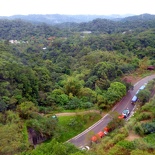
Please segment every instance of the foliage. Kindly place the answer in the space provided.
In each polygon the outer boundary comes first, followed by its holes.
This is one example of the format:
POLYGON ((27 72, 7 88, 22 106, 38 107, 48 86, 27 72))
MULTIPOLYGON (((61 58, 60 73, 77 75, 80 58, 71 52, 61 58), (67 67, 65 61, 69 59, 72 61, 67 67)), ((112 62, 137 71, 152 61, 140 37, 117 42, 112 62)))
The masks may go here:
POLYGON ((6 103, 2 100, 0 102, 0 112, 4 112, 7 108, 8 107, 6 103))
POLYGON ((23 126, 20 124, 10 123, 12 124, 8 124, 6 125, 0 126, 0 133, 1 137, 0 146, 0 154, 16 154, 21 152, 27 149, 28 149, 29 144, 28 143, 28 142, 24 140, 24 136, 21 134, 23 126))
POLYGON ((138 122, 134 127, 134 129, 135 133, 140 135, 143 136, 144 135, 144 131, 140 123, 138 122))
POLYGON ((144 123, 141 125, 144 131, 144 134, 148 134, 153 133, 155 132, 155 122, 150 122, 148 123, 144 123))
POLYGON ((46 135, 48 138, 54 135, 55 132, 57 128, 57 120, 56 120, 51 117, 46 117, 48 118, 39 116, 38 117, 34 119, 30 119, 26 121, 26 123, 27 127, 28 127, 32 128, 40 134, 42 135, 46 135))
MULTIPOLYGON (((60 140, 65 141, 86 128, 94 121, 98 120, 97 114, 78 116, 66 123, 66 126, 59 126, 59 121, 55 121, 50 117, 45 117, 37 111, 47 113, 52 112, 57 109, 69 109, 73 110, 80 109, 88 109, 95 106, 103 110, 111 107, 125 95, 130 86, 120 80, 123 75, 138 71, 142 73, 146 71, 148 65, 154 65, 155 51, 154 41, 155 39, 154 19, 142 21, 136 18, 136 20, 114 21, 97 19, 88 23, 74 24, 70 23, 70 32, 64 29, 64 25, 55 26, 51 26, 44 24, 39 25, 35 24, 26 23, 20 20, 0 20, 2 33, 0 35, 0 118, 1 146, 0 150, 2 154, 17 154, 28 149, 28 136, 26 133, 26 127, 30 127, 40 134, 46 135, 48 137, 55 137, 60 140), (80 32, 85 30, 89 30, 93 32, 89 35, 85 35, 80 32), (13 39, 16 40, 13 44, 8 41, 13 39), (75 130, 69 130, 69 126, 75 130)), ((142 120, 155 117, 154 98, 144 105, 144 103, 149 101, 150 95, 149 91, 154 92, 154 80, 146 90, 141 91, 138 95, 142 108, 142 112, 136 120, 142 120)), ((50 154, 50 150, 54 154, 85 154, 84 152, 74 151, 69 146, 69 152, 63 144, 54 141, 45 147, 32 151, 32 154, 50 154)), ((126 154, 126 147, 132 148, 131 143, 123 142, 116 146, 114 145, 128 134, 124 133, 119 133, 114 139, 110 139, 106 142, 107 146, 104 146, 105 150, 115 146, 112 151, 106 151, 110 154, 119 153, 119 148, 126 154)), ((133 120, 133 128, 139 135, 149 134, 154 131, 154 122, 149 122, 142 124, 133 120)), ((117 117, 112 116, 112 121, 107 125, 113 129, 123 125, 124 121, 118 120, 117 117)), ((150 147, 143 141, 136 141, 135 145, 137 149, 140 149, 140 145, 147 149, 150 147)), ((136 151, 131 153, 135 154, 136 151)))
POLYGON ((124 126, 124 120, 123 119, 119 119, 118 117, 118 113, 112 112, 111 111, 110 115, 112 119, 111 120, 107 125, 107 127, 111 130, 113 130, 117 128, 122 126, 123 124, 124 126))
POLYGON ((140 113, 137 117, 138 122, 139 121, 148 120, 152 118, 153 117, 151 113, 147 112, 144 112, 140 113))
POLYGON ((33 113, 38 111, 37 107, 33 104, 35 103, 29 102, 25 102, 21 103, 17 108, 18 113, 19 112, 20 117, 24 119, 28 119, 31 118, 33 113))
POLYGON ((153 155, 153 153, 149 153, 148 151, 145 151, 137 149, 135 151, 134 149, 131 153, 131 155, 145 155, 143 154, 148 155, 153 155))
POLYGON ((148 101, 150 97, 150 93, 151 95, 150 91, 143 89, 145 90, 141 90, 137 95, 138 98, 141 103, 141 105, 142 105, 148 101))
POLYGON ((142 107, 142 111, 144 111, 151 112, 154 118, 155 116, 155 107, 154 106, 155 102, 154 97, 150 100, 151 101, 147 103, 143 106, 142 107))
POLYGON ((124 154, 129 155, 129 151, 121 146, 119 145, 114 145, 116 146, 112 147, 113 148, 109 150, 108 155, 120 155, 124 154))
POLYGON ((155 149, 155 140, 154 142, 155 137, 154 139, 155 134, 153 133, 151 134, 150 134, 145 137, 144 136, 144 141, 147 142, 149 150, 150 149, 155 149))
POLYGON ((108 89, 107 93, 106 93, 108 97, 107 96, 108 100, 107 98, 109 104, 112 104, 120 100, 126 93, 126 86, 123 84, 119 82, 114 82, 112 83, 111 83, 109 88, 108 89))
POLYGON ((66 104, 65 109, 74 110, 80 108, 81 108, 82 100, 76 97, 74 97, 66 104))
POLYGON ((66 155, 74 155, 75 152, 77 155, 83 155, 87 153, 83 152, 82 152, 76 148, 76 147, 71 144, 67 143, 63 143, 65 144, 57 142, 54 138, 51 142, 40 145, 37 146, 36 149, 32 150, 34 151, 30 151, 22 154, 25 155, 39 155, 37 154, 46 155, 63 155, 61 154, 66 155), (79 151, 79 154, 78 153, 79 151))
POLYGON ((77 114, 74 116, 59 116, 58 126, 60 127, 59 129, 59 133, 55 133, 57 134, 55 136, 58 141, 63 142, 64 142, 69 139, 83 131, 93 124, 93 123, 97 121, 102 117, 98 114, 93 112, 91 112, 87 114, 77 114))
POLYGON ((67 95, 72 94, 73 96, 77 96, 79 92, 82 87, 82 81, 79 81, 79 79, 73 78, 71 77, 67 79, 64 84, 64 88, 67 95))
POLYGON ((52 101, 59 105, 63 106, 67 103, 69 102, 69 96, 65 94, 64 93, 63 91, 59 89, 55 89, 55 91, 54 89, 50 95, 52 101))
POLYGON ((125 140, 121 140, 123 141, 120 141, 116 144, 119 145, 128 150, 132 150, 136 148, 135 147, 133 143, 129 141, 125 140))

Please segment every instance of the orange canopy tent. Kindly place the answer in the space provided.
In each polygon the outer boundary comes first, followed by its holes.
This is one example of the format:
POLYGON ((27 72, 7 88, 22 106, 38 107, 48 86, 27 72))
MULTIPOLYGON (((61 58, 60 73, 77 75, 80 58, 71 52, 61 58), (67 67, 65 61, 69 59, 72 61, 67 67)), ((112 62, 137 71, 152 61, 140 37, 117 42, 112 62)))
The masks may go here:
POLYGON ((97 141, 97 137, 96 136, 92 136, 91 140, 92 142, 96 142, 97 141))
POLYGON ((101 138, 105 135, 104 132, 101 131, 96 134, 101 138))

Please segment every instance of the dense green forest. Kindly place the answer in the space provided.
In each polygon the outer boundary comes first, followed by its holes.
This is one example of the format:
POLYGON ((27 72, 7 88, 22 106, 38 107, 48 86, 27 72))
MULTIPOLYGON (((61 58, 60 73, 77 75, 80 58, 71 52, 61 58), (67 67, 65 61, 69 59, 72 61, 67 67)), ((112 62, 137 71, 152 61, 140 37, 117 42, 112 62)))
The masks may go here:
MULTIPOLYGON (((57 141, 57 133, 61 131, 57 120, 52 117, 44 117, 48 114, 54 114, 65 110, 90 109, 97 109, 103 111, 108 110, 114 106, 126 93, 132 86, 131 82, 123 77, 132 73, 142 74, 147 72, 148 65, 155 65, 155 20, 131 20, 118 22, 107 20, 97 19, 91 22, 78 24, 73 23, 56 26, 50 26, 45 24, 35 25, 19 20, 0 20, 0 97, 0 133, 1 137, 0 148, 0 154, 19 154, 23 153, 32 154, 28 152, 32 150, 32 146, 37 143, 37 139, 30 143, 29 134, 34 130, 40 136, 41 142, 50 138, 52 142, 41 145, 38 151, 42 151, 42 154, 47 154, 46 151, 50 149, 57 154, 59 147, 63 150, 60 154, 65 154, 63 151, 73 154, 87 154, 87 152, 82 152, 70 144, 65 145, 57 141), (92 32, 88 34, 82 32, 87 30, 92 32), (9 40, 17 40, 13 44, 9 40), (48 149, 44 150, 45 144, 48 149)), ((38 154, 35 150, 33 154, 38 154)))

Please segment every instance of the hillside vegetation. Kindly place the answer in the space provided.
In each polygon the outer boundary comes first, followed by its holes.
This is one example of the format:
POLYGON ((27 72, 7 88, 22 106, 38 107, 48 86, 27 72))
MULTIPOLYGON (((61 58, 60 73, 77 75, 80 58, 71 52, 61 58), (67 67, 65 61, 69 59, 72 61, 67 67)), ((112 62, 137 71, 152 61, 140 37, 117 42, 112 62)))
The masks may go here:
MULTIPOLYGON (((147 70, 147 66, 155 66, 155 34, 154 19, 142 20, 113 21, 97 19, 89 23, 73 24, 70 23, 70 29, 66 29, 65 25, 51 26, 45 24, 35 25, 18 20, 13 21, 7 20, 0 20, 1 30, 0 39, 0 136, 1 134, 0 154, 36 154, 40 151, 47 155, 48 150, 53 150, 53 155, 62 149, 61 154, 83 154, 87 154, 87 152, 82 152, 70 144, 63 145, 59 134, 64 127, 60 125, 58 120, 52 117, 55 113, 67 110, 79 110, 96 109, 101 111, 99 112, 107 111, 115 105, 124 96, 129 89, 133 87, 130 79, 122 77, 137 73, 140 76, 152 72, 147 70), (32 152, 32 146, 50 139, 51 143, 45 143, 32 152), (87 30, 92 33, 82 33, 87 30), (44 145, 47 148, 44 150, 44 145)), ((146 125, 139 124, 137 127, 138 134, 145 135, 146 125)), ((121 140, 121 138, 113 142, 109 141, 109 147, 105 148, 109 153, 110 146, 121 140)), ((78 118, 71 127, 76 126, 80 129, 80 122, 78 118)), ((140 106, 148 105, 144 103, 151 97, 146 98, 142 98, 140 106)), ((82 117, 79 118, 83 124, 93 117, 88 116, 86 120, 82 117)), ((154 118, 154 113, 146 112, 146 117, 150 118, 154 118)), ((118 151, 121 145, 129 145, 124 141, 119 147, 115 146, 118 151)), ((154 147, 150 151, 147 146, 145 151, 154 152, 154 147)), ((153 120, 148 126, 154 127, 153 120)), ((135 151, 140 148, 134 146, 135 151)), ((125 134, 127 129, 122 129, 125 134)), ((149 102, 153 104, 154 99, 149 102)))

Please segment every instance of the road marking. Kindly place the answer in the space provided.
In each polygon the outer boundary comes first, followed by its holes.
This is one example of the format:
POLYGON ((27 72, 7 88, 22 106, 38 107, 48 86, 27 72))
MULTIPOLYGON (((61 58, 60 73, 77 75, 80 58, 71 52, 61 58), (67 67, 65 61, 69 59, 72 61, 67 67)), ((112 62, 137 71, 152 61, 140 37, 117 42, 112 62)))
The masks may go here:
MULTIPOLYGON (((97 126, 99 124, 101 123, 99 122, 102 122, 104 118, 108 116, 109 115, 108 112, 105 116, 100 119, 100 120, 90 127, 75 137, 72 138, 67 141, 68 142, 71 140, 75 140, 79 138, 79 137, 83 135, 89 131, 93 128, 97 126)), ((148 76, 150 77, 144 77, 146 78, 142 79, 133 86, 136 86, 137 85, 144 80, 145 80, 149 81, 154 79, 155 77, 155 75, 150 76, 152 77, 148 76)), ((128 121, 130 117, 134 114, 133 110, 137 107, 135 106, 134 106, 129 117, 126 119, 128 121)), ((118 102, 113 108, 112 111, 114 111, 117 107, 119 104, 118 102)), ((120 103, 122 101, 121 99, 120 103)))
MULTIPOLYGON (((109 114, 108 113, 97 122, 84 131, 78 135, 76 137, 72 138, 72 140, 75 139, 74 140, 78 139, 78 138, 86 133, 95 127, 99 124, 101 123, 99 122, 102 122, 104 118, 108 116, 109 114)), ((70 141, 71 139, 69 140, 67 141, 70 141)))
POLYGON ((135 85, 134 83, 134 86, 138 85, 139 83, 138 81, 135 85))

